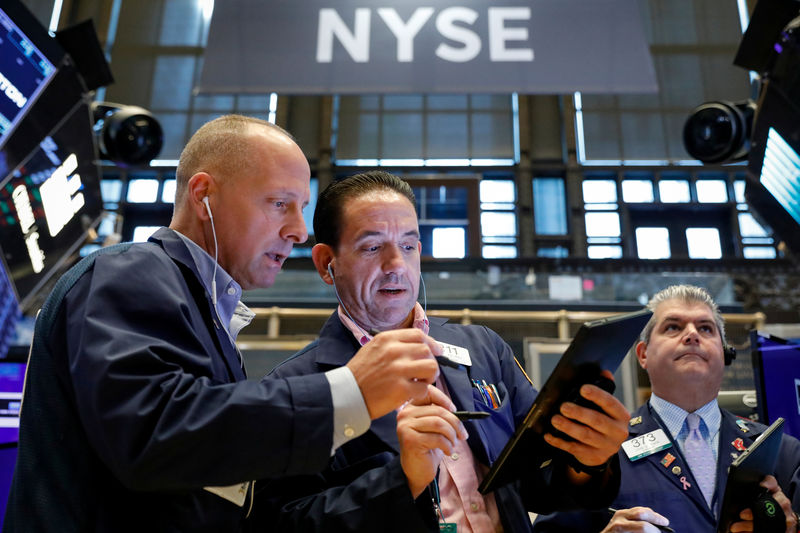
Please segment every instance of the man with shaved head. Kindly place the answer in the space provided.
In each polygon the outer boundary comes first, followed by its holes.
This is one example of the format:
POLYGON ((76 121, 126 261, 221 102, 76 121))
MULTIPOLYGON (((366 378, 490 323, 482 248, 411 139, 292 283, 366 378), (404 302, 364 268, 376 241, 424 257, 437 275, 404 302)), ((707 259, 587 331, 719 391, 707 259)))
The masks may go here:
POLYGON ((267 122, 233 114, 208 122, 190 140, 179 160, 175 210, 169 228, 159 228, 147 243, 124 243, 90 255, 61 277, 37 318, 21 412, 19 454, 4 525, 4 532, 143 532, 239 532, 252 507, 255 479, 313 472, 324 468, 333 449, 366 431, 372 418, 383 416, 411 398, 423 396, 439 372, 434 357, 440 347, 422 334, 371 360, 368 368, 359 362, 368 352, 343 369, 306 376, 248 381, 234 339, 254 315, 241 301, 242 290, 270 286, 294 244, 307 240, 302 210, 309 201, 310 168, 302 151, 285 131, 267 122))

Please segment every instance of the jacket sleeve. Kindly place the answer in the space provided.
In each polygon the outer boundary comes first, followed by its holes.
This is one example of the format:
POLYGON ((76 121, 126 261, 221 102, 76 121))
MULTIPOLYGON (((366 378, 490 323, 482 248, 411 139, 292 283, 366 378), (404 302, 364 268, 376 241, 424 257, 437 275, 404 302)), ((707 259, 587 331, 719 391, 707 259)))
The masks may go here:
POLYGON ((380 531, 402 533, 432 531, 438 530, 430 495, 426 490, 415 501, 410 492, 398 457, 386 451, 353 464, 341 470, 329 468, 321 475, 280 479, 267 482, 257 496, 256 513, 250 526, 253 531, 271 531, 293 533, 316 532, 341 532, 380 531), (375 466, 385 460, 389 462, 375 466))
POLYGON ((111 471, 129 488, 168 490, 230 484, 271 475, 314 472, 324 467, 330 454, 332 434, 332 408, 327 380, 321 375, 234 383, 216 343, 207 300, 201 287, 164 254, 131 251, 98 257, 93 270, 84 275, 67 295, 61 311, 63 334, 66 346, 51 346, 52 352, 67 351, 66 385, 75 397, 80 420, 91 446, 111 471))

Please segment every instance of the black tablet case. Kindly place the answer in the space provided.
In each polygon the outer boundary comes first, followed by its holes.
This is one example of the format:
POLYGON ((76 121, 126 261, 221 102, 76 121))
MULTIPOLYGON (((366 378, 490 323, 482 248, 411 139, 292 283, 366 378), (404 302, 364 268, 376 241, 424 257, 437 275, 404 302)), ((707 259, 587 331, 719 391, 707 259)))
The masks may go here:
POLYGON ((540 465, 562 452, 546 444, 542 435, 551 430, 550 420, 563 402, 572 400, 581 386, 598 378, 604 368, 612 373, 617 369, 645 326, 652 313, 649 309, 633 312, 584 323, 580 328, 536 398, 522 424, 517 427, 515 432, 479 486, 480 493, 485 494, 518 478, 521 472, 530 465, 540 465))

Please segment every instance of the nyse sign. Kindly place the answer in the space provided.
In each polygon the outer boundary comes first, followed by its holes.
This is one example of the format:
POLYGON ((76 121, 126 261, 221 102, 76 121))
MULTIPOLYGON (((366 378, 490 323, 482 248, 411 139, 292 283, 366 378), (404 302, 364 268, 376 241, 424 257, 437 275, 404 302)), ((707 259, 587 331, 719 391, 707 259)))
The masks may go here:
POLYGON ((577 90, 602 93, 651 92, 656 90, 654 70, 642 29, 636 0, 502 0, 490 3, 483 0, 391 0, 379 2, 369 0, 228 0, 215 4, 199 91, 204 92, 360 93, 390 92, 567 93, 577 90))
MULTIPOLYGON (((334 39, 339 41, 354 62, 369 62, 372 10, 368 8, 357 8, 352 32, 335 8, 319 9, 319 16, 316 61, 320 63, 332 63, 334 39)), ((449 62, 466 62, 476 59, 482 48, 481 35, 471 28, 479 18, 478 11, 464 7, 451 7, 441 10, 435 18, 435 29, 444 38, 433 53, 438 57, 449 62)), ((533 48, 527 47, 514 49, 507 47, 510 41, 520 41, 530 46, 528 26, 512 28, 506 26, 506 22, 512 20, 530 22, 531 12, 529 7, 510 8, 498 7, 488 7, 489 61, 513 61, 528 62, 534 59, 533 48)), ((386 26, 375 30, 380 32, 388 29, 397 40, 396 55, 397 62, 412 62, 414 58, 414 40, 436 10, 430 7, 420 7, 415 10, 409 19, 404 21, 395 8, 379 8, 375 11, 386 26)))

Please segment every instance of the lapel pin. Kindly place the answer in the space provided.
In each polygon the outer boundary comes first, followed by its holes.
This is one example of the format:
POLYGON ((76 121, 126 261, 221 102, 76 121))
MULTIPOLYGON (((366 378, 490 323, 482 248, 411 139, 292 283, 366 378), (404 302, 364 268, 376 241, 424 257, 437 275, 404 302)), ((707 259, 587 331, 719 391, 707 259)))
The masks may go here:
POLYGON ((662 459, 660 462, 665 467, 669 467, 676 458, 675 456, 670 453, 667 453, 662 459))
POLYGON ((738 426, 742 432, 746 433, 750 430, 747 426, 745 421, 741 419, 737 419, 736 422, 738 426))
POLYGON ((736 449, 739 451, 743 451, 747 448, 745 446, 742 438, 737 438, 731 443, 734 447, 736 449))
POLYGON ((682 470, 680 466, 674 466, 671 471, 676 476, 681 474, 682 470))
POLYGON ((629 422, 630 427, 631 426, 634 426, 642 423, 642 417, 640 416, 636 416, 638 417, 631 418, 629 422))

